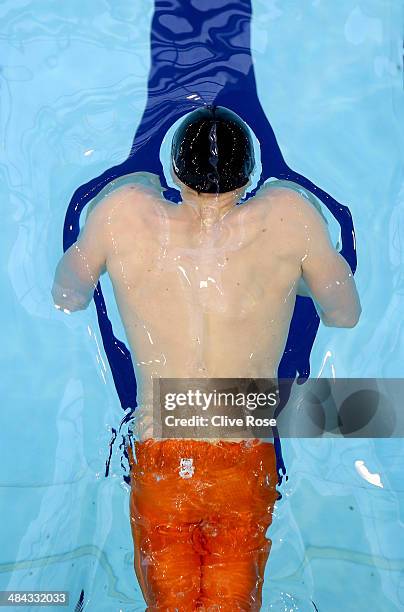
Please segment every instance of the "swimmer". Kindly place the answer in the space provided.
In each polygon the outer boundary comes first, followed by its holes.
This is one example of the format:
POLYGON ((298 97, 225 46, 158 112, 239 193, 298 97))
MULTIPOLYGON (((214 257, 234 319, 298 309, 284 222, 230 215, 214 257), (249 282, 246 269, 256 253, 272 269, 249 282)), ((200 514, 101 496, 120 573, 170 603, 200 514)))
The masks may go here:
POLYGON ((76 243, 68 249, 57 266, 52 293, 56 307, 68 312, 87 308, 101 273, 108 272, 134 361, 138 384, 137 439, 129 454, 131 466, 130 516, 135 553, 135 569, 148 610, 227 610, 260 610, 265 567, 272 542, 265 537, 277 495, 276 455, 272 441, 248 438, 226 439, 223 433, 196 439, 161 439, 154 429, 152 405, 153 379, 166 378, 193 379, 256 378, 275 378, 286 341, 297 295, 311 296, 324 326, 354 327, 362 311, 351 270, 332 244, 324 218, 308 200, 286 186, 266 185, 252 198, 237 207, 248 187, 255 161, 249 129, 237 115, 221 107, 205 107, 188 114, 174 134, 172 145, 172 175, 182 193, 180 206, 165 201, 156 176, 134 173, 132 182, 112 190, 91 209, 76 243))

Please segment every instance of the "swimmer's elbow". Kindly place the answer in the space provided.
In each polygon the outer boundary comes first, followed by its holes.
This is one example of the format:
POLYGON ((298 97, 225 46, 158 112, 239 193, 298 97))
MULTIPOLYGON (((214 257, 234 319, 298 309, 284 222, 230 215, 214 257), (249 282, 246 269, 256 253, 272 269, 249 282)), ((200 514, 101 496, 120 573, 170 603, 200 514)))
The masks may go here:
POLYGON ((342 328, 354 328, 357 324, 359 320, 360 319, 346 319, 340 318, 342 319, 334 319, 330 320, 323 317, 321 318, 322 322, 325 326, 329 327, 342 328))
POLYGON ((345 312, 335 311, 331 313, 322 313, 320 317, 323 324, 328 327, 349 328, 354 328, 359 322, 362 310, 360 305, 358 305, 354 312, 349 313, 345 312))
POLYGON ((361 307, 359 304, 357 312, 355 314, 350 320, 346 326, 347 327, 351 328, 355 327, 358 323, 360 319, 362 311, 361 307))
POLYGON ((67 314, 77 311, 86 309, 91 301, 91 297, 81 295, 78 293, 62 287, 56 283, 54 283, 51 292, 55 308, 62 311, 67 314))

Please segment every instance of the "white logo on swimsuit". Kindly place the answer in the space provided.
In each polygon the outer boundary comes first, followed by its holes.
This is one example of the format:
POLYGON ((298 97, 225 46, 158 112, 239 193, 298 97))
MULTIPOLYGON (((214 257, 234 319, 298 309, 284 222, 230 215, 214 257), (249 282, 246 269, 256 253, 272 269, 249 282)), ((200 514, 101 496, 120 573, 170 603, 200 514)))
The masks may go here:
POLYGON ((187 479, 192 477, 194 473, 195 469, 193 465, 193 459, 191 458, 181 458, 180 461, 179 474, 181 478, 187 479))

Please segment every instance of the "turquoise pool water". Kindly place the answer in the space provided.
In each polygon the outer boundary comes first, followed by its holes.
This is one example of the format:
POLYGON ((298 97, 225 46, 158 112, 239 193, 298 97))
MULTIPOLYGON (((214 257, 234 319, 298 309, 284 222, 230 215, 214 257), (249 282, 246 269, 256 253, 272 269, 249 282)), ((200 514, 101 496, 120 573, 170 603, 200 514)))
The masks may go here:
MULTIPOLYGON (((55 266, 60 255, 65 210, 75 188, 127 157, 146 102, 152 1, 104 0, 94 3, 6 0, 1 5, 1 130, 4 146, 0 164, 3 211, 1 250, 3 346, 0 420, 2 432, 0 590, 69 590, 72 611, 84 589, 83 609, 93 612, 141 611, 145 607, 132 570, 133 554, 128 513, 128 487, 122 480, 121 449, 113 447, 110 477, 104 477, 112 428, 118 428, 122 414, 100 338, 94 305, 69 317, 53 309, 50 291, 55 266)), ((288 163, 349 207, 355 223, 358 258, 356 279, 364 311, 356 329, 320 328, 311 357, 312 376, 361 377, 402 377, 404 359, 403 298, 404 184, 401 164, 403 141, 402 5, 399 1, 373 0, 350 2, 257 0, 253 1, 252 48, 259 97, 288 163)), ((402 440, 299 440, 284 440, 283 451, 289 477, 283 484, 270 535, 273 545, 267 569, 263 610, 394 612, 404 609, 403 448, 402 440), (382 486, 373 483, 366 473, 379 474, 382 486)), ((117 337, 125 338, 112 299, 112 288, 104 281, 103 288, 117 337)))

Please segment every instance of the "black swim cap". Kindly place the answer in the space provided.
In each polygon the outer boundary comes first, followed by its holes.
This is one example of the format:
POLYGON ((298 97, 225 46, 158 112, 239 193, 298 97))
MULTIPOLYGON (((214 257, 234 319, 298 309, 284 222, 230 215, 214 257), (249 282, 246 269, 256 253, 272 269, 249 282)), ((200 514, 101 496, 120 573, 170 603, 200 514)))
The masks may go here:
POLYGON ((174 134, 171 153, 174 172, 179 179, 186 185, 199 193, 224 193, 240 188, 247 184, 255 163, 252 139, 246 125, 240 117, 228 109, 218 106, 207 106, 196 110, 187 115, 174 134))

